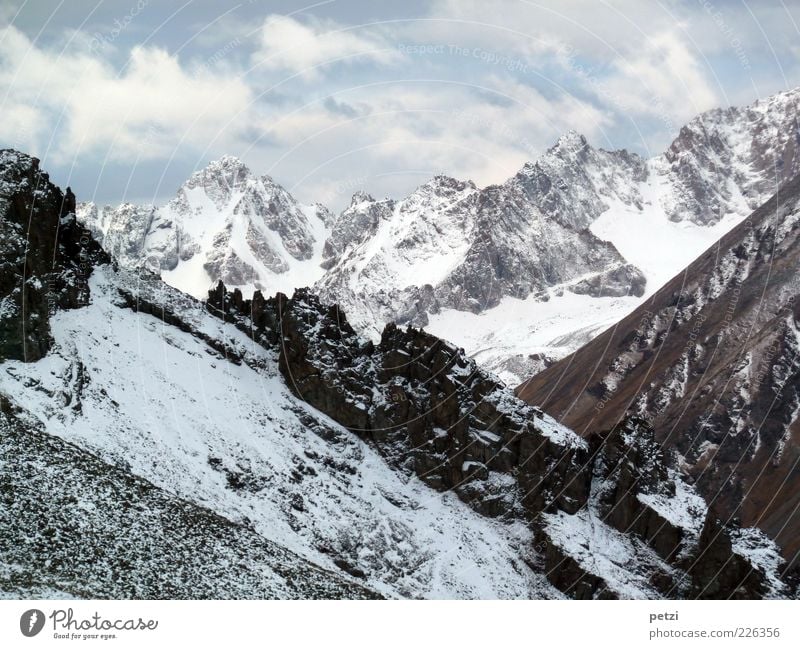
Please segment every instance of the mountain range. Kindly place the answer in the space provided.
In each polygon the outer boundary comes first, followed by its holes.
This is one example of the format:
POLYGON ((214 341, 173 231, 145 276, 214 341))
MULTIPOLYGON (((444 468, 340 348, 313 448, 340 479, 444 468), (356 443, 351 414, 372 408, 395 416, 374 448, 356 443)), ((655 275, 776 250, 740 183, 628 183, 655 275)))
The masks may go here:
POLYGON ((193 176, 164 207, 98 208, 53 185, 34 157, 0 149, 0 595, 7 597, 254 598, 790 598, 798 596, 796 475, 798 394, 797 232, 800 227, 797 90, 743 108, 711 111, 690 122, 664 155, 648 160, 627 152, 595 149, 574 131, 504 184, 482 188, 439 175, 402 200, 376 200, 360 192, 338 217, 319 205, 302 206, 269 177, 256 177, 236 158, 226 157, 193 176), (515 392, 502 380, 538 370, 515 392), (594 339, 607 320, 634 311, 594 339), (504 347, 498 338, 516 332, 504 347))
POLYGON ((223 598, 227 597, 624 598, 700 597, 779 598, 792 596, 797 586, 776 545, 759 530, 720 520, 681 474, 673 458, 661 452, 646 421, 630 417, 612 429, 582 437, 522 400, 453 345, 413 327, 385 326, 378 343, 359 335, 338 306, 328 306, 307 289, 266 298, 257 290, 251 300, 220 282, 202 302, 171 287, 154 274, 125 267, 114 260, 74 218, 75 196, 54 186, 33 157, 4 149, 0 154, 3 294, 0 315, 0 445, 0 592, 6 597, 223 598))
POLYGON ((121 264, 154 269, 168 283, 199 298, 218 280, 249 295, 258 288, 267 294, 309 286, 326 301, 342 305, 357 330, 377 341, 386 322, 410 323, 452 340, 512 385, 574 350, 636 307, 704 249, 771 196, 779 184, 800 171, 797 144, 799 88, 742 108, 714 109, 688 122, 665 152, 648 159, 627 151, 608 151, 592 147, 583 136, 571 130, 548 151, 504 183, 479 189, 471 182, 438 175, 403 199, 376 199, 360 191, 338 216, 320 205, 301 205, 269 176, 256 177, 240 160, 227 156, 194 174, 165 206, 104 206, 79 204, 77 217, 121 264))

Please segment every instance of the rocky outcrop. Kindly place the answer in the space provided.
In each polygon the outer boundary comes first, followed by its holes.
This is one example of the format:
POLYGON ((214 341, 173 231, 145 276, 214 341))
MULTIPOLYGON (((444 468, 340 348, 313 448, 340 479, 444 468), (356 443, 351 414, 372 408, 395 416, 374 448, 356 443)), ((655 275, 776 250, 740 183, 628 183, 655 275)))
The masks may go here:
MULTIPOLYGON (((734 551, 734 545, 732 541, 732 529, 713 514, 709 513, 704 523, 697 550, 696 557, 689 565, 688 571, 692 579, 692 585, 689 595, 694 598, 717 599, 746 599, 781 596, 786 594, 789 588, 780 583, 778 592, 771 592, 770 582, 764 570, 747 557, 734 551)), ((786 565, 781 565, 782 573, 786 565)))
POLYGON ((451 489, 482 512, 493 516, 525 510, 533 514, 556 504, 566 510, 577 510, 586 499, 588 477, 582 475, 586 446, 569 431, 539 419, 537 411, 514 399, 502 385, 482 371, 456 347, 419 330, 387 325, 379 345, 359 338, 337 306, 324 307, 312 293, 300 289, 291 300, 282 295, 265 301, 258 292, 252 302, 219 287, 209 295, 209 308, 228 317, 267 345, 277 338, 280 371, 295 395, 375 444, 392 464, 409 469, 434 489, 451 489), (267 333, 277 324, 278 336, 267 333))
MULTIPOLYGON (((666 501, 674 500, 676 496, 676 477, 670 474, 663 450, 653 440, 653 430, 642 420, 631 417, 610 431, 593 437, 598 447, 594 464, 594 485, 593 496, 597 511, 605 522, 621 532, 636 534, 651 546, 666 560, 674 559, 694 541, 687 530, 667 520, 648 502, 647 498, 666 501)), ((696 524, 705 509, 696 508, 700 511, 688 512, 696 524)))
POLYGON ((573 597, 625 597, 644 592, 654 596, 724 597, 741 588, 753 597, 770 596, 769 576, 725 544, 728 532, 720 528, 713 544, 700 534, 708 511, 705 504, 679 476, 673 458, 665 455, 654 440, 653 431, 643 420, 632 419, 583 441, 534 407, 524 405, 491 376, 480 369, 457 348, 421 330, 387 325, 378 344, 359 338, 338 306, 325 306, 311 292, 299 289, 291 299, 281 295, 266 300, 257 292, 252 302, 220 285, 209 294, 208 308, 278 353, 280 372, 295 395, 371 443, 393 466, 414 475, 436 490, 453 492, 481 514, 507 521, 522 520, 535 531, 539 565, 553 585, 573 597), (608 552, 609 543, 622 543, 630 550, 632 566, 618 565, 615 570, 631 573, 630 583, 612 579, 583 554, 575 539, 596 533, 597 529, 606 530, 596 552, 608 552), (703 591, 701 581, 718 561, 749 567, 751 580, 743 584, 720 583, 703 591))
POLYGON ((69 188, 64 192, 50 182, 48 175, 39 169, 39 160, 13 150, 0 150, 0 360, 8 358, 35 361, 44 356, 49 348, 49 319, 56 308, 74 308, 86 304, 89 298, 87 281, 94 263, 107 258, 93 238, 75 222, 75 196, 69 188))

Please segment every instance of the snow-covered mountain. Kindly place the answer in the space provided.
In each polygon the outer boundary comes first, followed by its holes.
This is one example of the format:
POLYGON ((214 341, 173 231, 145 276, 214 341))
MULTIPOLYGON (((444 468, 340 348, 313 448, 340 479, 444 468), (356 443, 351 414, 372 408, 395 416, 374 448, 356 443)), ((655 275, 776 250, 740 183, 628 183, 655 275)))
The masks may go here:
MULTIPOLYGON (((472 184, 439 175, 401 201, 377 201, 360 194, 335 222, 333 233, 336 238, 326 261, 329 270, 316 287, 323 299, 341 304, 357 327, 377 335, 386 321, 428 325, 428 313, 438 313, 444 308, 478 314, 497 305, 504 296, 541 299, 552 285, 563 285, 573 292, 592 296, 642 294, 645 279, 619 255, 614 246, 597 238, 582 224, 577 226, 565 219, 550 218, 530 202, 525 170, 503 185, 479 190, 472 184), (357 228, 362 234, 348 240, 347 234, 357 228)), ((566 137, 558 146, 568 146, 566 137)))
POLYGON ((268 176, 256 177, 238 158, 226 156, 193 175, 166 205, 161 207, 126 204, 100 208, 92 202, 78 205, 78 219, 89 229, 108 252, 126 266, 141 266, 158 273, 169 283, 190 294, 201 296, 219 279, 250 292, 259 289, 271 293, 311 284, 323 274, 319 262, 332 216, 322 205, 302 206, 284 189, 268 176))
MULTIPOLYGON (((428 319, 427 330, 458 341, 475 358, 511 383, 542 369, 545 364, 574 350, 637 306, 710 245, 774 193, 778 185, 800 170, 798 107, 800 87, 741 108, 717 109, 700 115, 685 126, 667 151, 648 160, 624 151, 609 152, 594 148, 578 134, 571 131, 537 161, 528 164, 505 184, 481 190, 484 198, 476 200, 480 226, 490 243, 475 256, 455 265, 450 258, 451 277, 433 291, 423 291, 416 310, 401 299, 388 308, 383 294, 378 301, 384 313, 394 308, 401 320, 413 314, 417 323, 428 319), (530 292, 526 283, 536 276, 527 259, 547 269, 550 259, 573 254, 568 244, 585 227, 594 237, 588 244, 598 251, 596 239, 611 242, 621 258, 647 278, 643 292, 630 275, 617 284, 590 264, 574 266, 568 280, 554 275, 530 292), (458 296, 479 296, 480 309, 465 310, 447 291, 455 287, 458 296), (505 236, 513 243, 506 247, 495 244, 505 236), (447 295, 438 304, 431 294, 447 295), (540 246, 533 251, 527 236, 540 246)), ((321 293, 348 306, 358 323, 360 302, 349 299, 349 293, 371 293, 371 270, 381 268, 381 258, 392 258, 393 251, 383 246, 378 250, 359 240, 355 245, 368 251, 349 287, 343 287, 329 274, 319 282, 339 289, 321 293)), ((406 285, 401 296, 414 292, 406 285)))
POLYGON ((378 345, 359 336, 338 307, 326 305, 307 290, 266 299, 257 291, 251 301, 219 284, 203 303, 176 290, 149 273, 116 267, 73 218, 74 200, 49 183, 33 158, 0 151, 0 225, 4 346, 0 350, 0 595, 16 597, 554 597, 787 597, 790 593, 775 546, 756 531, 720 524, 655 443, 646 423, 631 418, 608 432, 583 439, 518 398, 454 346, 417 329, 386 326, 378 345), (30 297, 50 307, 31 312, 14 306, 30 297))
POLYGON ((90 205, 79 208, 79 218, 100 237, 105 248, 127 263, 146 263, 171 284, 200 298, 217 278, 248 293, 260 286, 268 293, 312 284, 325 301, 340 304, 355 327, 376 341, 386 322, 412 323, 458 343, 479 362, 512 384, 571 352, 634 308, 773 193, 778 184, 799 170, 798 88, 742 108, 713 109, 684 126, 667 151, 648 160, 627 151, 608 151, 590 146, 584 137, 571 130, 537 161, 530 162, 505 183, 480 189, 472 183, 438 175, 401 200, 375 199, 362 191, 355 194, 349 206, 335 218, 321 206, 303 207, 267 177, 255 179, 239 160, 227 157, 195 175, 165 208, 126 206, 100 211, 90 205))

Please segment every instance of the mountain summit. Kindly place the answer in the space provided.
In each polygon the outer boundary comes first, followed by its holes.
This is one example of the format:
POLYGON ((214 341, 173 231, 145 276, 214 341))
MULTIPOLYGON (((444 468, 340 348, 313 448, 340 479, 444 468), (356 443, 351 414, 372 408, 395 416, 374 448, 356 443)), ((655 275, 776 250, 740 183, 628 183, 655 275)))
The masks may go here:
POLYGON ((269 176, 257 177, 236 157, 224 156, 191 176, 167 205, 160 207, 124 204, 116 208, 108 206, 101 209, 92 203, 79 205, 78 217, 113 256, 126 266, 142 266, 159 274, 168 282, 191 294, 202 295, 218 279, 247 290, 291 290, 297 285, 312 283, 322 274, 318 261, 327 232, 326 224, 332 217, 323 206, 303 206, 269 176))

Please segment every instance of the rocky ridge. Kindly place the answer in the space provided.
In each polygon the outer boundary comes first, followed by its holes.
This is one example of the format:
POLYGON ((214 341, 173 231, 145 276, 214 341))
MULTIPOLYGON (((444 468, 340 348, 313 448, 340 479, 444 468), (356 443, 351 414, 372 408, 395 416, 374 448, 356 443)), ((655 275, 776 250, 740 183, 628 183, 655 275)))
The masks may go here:
POLYGON ((45 355, 50 343, 49 320, 57 308, 75 308, 85 305, 88 300, 87 280, 94 264, 108 257, 89 234, 75 220, 75 196, 68 187, 65 193, 50 182, 47 174, 39 169, 39 159, 8 149, 1 149, 0 154, 0 360, 8 358, 34 361, 45 355))
MULTIPOLYGON (((266 300, 257 292, 252 301, 220 284, 209 296, 208 309, 278 353, 280 372, 295 395, 369 442, 397 469, 413 474, 434 489, 454 492, 481 515, 523 521, 535 531, 533 562, 562 593, 574 597, 783 597, 791 588, 780 578, 781 567, 757 563, 753 555, 736 551, 730 539, 738 529, 721 523, 679 475, 675 458, 667 458, 654 443, 652 430, 643 420, 628 419, 609 432, 591 435, 584 441, 534 407, 526 406, 455 347, 419 330, 387 325, 378 344, 359 338, 337 306, 325 307, 315 295, 301 289, 290 299, 281 294, 266 300)), ((761 540, 763 550, 769 552, 770 542, 761 540)))

